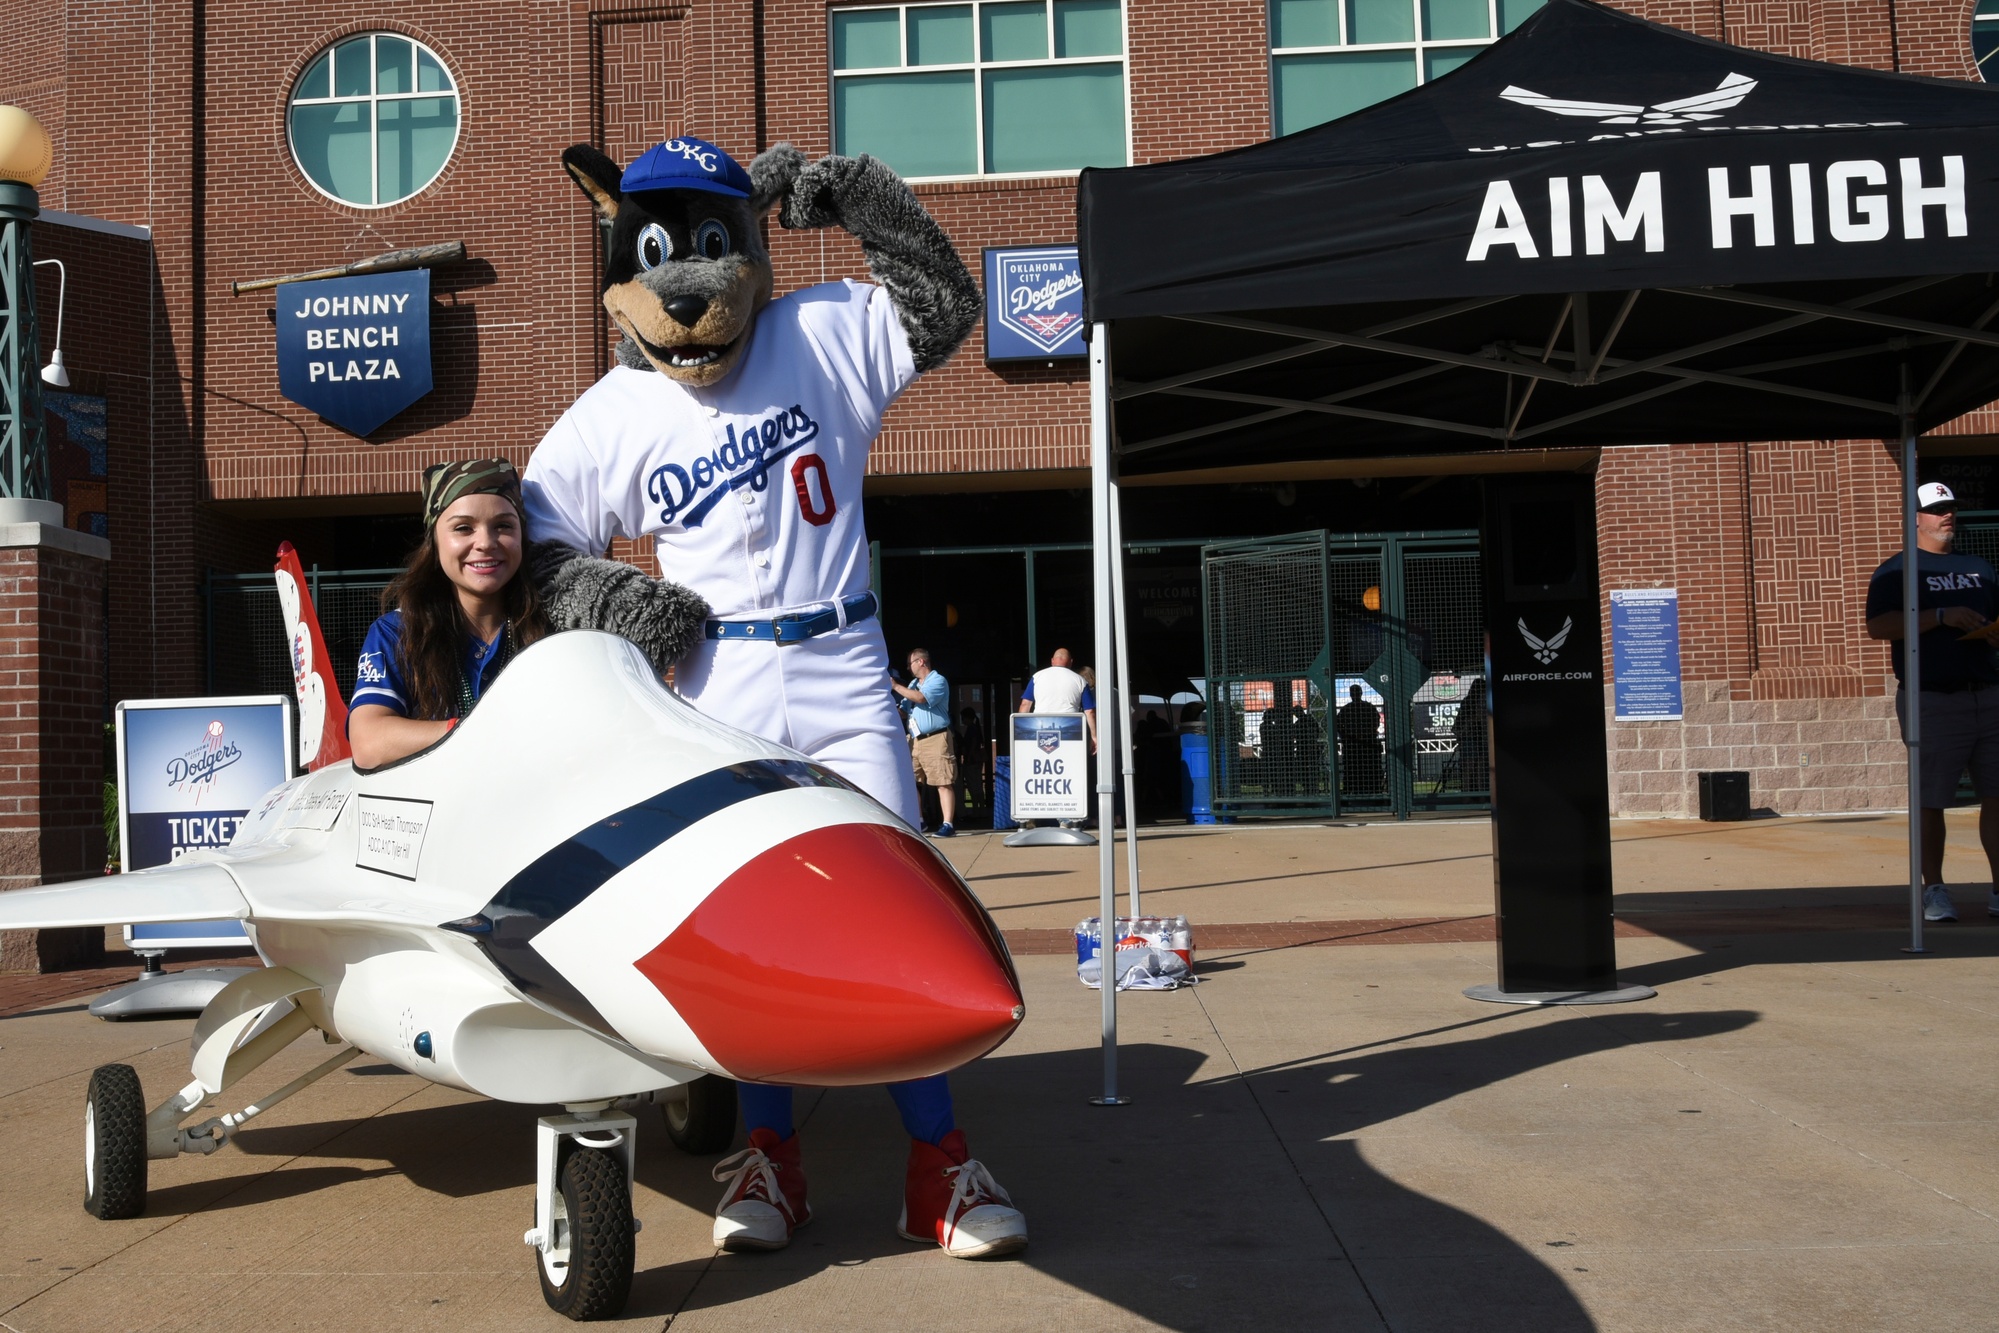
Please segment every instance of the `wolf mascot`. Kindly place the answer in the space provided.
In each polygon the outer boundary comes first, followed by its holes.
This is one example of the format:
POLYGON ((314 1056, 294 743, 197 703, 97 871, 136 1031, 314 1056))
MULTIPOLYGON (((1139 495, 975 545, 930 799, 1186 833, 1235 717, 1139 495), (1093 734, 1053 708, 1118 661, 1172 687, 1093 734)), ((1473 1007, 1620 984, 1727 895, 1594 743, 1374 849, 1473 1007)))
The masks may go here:
MULTIPOLYGON (((870 157, 808 160, 788 144, 762 153, 746 172, 717 146, 686 136, 655 146, 624 170, 588 145, 567 149, 562 163, 609 227, 602 302, 623 333, 616 366, 569 409, 536 448, 523 482, 530 533, 548 555, 538 577, 599 580, 605 598, 659 650, 693 644, 675 664, 675 687, 704 713, 818 759, 915 825, 918 815, 908 744, 889 689, 888 656, 871 591, 861 498, 866 461, 883 413, 916 376, 945 362, 978 318, 980 292, 942 231, 892 170, 870 157), (840 226, 858 238, 876 285, 841 280, 772 298, 773 271, 760 226, 769 213, 788 229, 840 226), (644 588, 592 558, 615 537, 652 538, 667 579, 644 588), (708 606, 698 634, 688 632, 689 591, 708 606)), ((947 1082, 940 1076, 889 1087, 912 1139, 899 1234, 959 1257, 1000 1256, 1026 1246, 1025 1221, 955 1128, 947 1082)), ((726 1187, 713 1227, 716 1246, 731 1250, 778 1250, 811 1216, 788 1088, 742 1084, 750 1147, 715 1168, 726 1187)), ((574 595, 552 598, 560 621, 602 624, 605 606, 574 595)))

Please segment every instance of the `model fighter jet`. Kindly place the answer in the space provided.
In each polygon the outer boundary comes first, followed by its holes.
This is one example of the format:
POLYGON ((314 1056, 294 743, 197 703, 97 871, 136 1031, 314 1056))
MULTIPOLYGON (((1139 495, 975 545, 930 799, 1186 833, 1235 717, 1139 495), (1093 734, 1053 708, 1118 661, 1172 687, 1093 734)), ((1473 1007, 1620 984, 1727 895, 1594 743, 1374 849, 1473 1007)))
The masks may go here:
POLYGON ((266 966, 231 983, 202 1012, 192 1038, 192 1082, 149 1110, 129 1065, 97 1069, 86 1102, 86 1208, 101 1218, 134 1216, 144 1208, 148 1161, 219 1150, 243 1122, 363 1052, 427 1079, 502 1100, 565 1107, 539 1120, 535 1226, 528 1232, 548 1304, 574 1318, 608 1317, 623 1306, 632 1273, 633 1098, 666 1102, 669 1134, 709 1152, 726 1146, 735 1124, 734 1086, 717 1077, 822 1086, 889 1082, 950 1070, 999 1046, 1024 1017, 1017 979, 998 929, 950 865, 896 817, 833 774, 791 752, 705 718, 672 694, 634 646, 607 634, 576 630, 527 648, 463 723, 430 750, 370 773, 337 761, 269 792, 228 846, 113 879, 0 895, 0 929, 239 918, 266 966), (246 1109, 182 1127, 197 1108, 309 1030, 348 1048, 246 1109))

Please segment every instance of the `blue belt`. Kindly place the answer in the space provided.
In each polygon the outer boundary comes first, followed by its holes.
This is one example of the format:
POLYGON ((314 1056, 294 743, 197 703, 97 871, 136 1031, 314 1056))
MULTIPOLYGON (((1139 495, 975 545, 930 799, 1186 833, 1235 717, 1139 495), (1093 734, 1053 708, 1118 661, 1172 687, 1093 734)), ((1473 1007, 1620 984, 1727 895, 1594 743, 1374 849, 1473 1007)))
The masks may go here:
MULTIPOLYGON (((705 627, 705 639, 712 641, 765 641, 783 644, 803 641, 840 628, 840 615, 833 607, 815 612, 790 615, 768 620, 708 620, 705 627)), ((841 607, 848 625, 865 621, 877 615, 878 604, 872 591, 842 600, 841 607)))

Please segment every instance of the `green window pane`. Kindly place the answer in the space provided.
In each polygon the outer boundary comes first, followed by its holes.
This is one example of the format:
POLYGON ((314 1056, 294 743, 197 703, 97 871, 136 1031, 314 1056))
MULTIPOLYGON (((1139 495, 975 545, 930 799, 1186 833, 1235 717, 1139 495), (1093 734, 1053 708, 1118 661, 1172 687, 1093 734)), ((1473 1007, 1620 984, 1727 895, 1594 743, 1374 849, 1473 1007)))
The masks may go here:
POLYGON ((330 58, 323 54, 312 64, 298 83, 294 96, 298 98, 324 98, 330 96, 330 58))
POLYGON ((895 68, 901 65, 900 12, 893 10, 836 11, 833 16, 833 57, 835 69, 895 68))
POLYGON ((1121 64, 993 71, 985 74, 986 170, 997 173, 1069 170, 1090 166, 1121 166, 1125 164, 1124 79, 1121 64))
POLYGON ((301 168, 318 187, 337 198, 356 204, 372 204, 369 107, 362 103, 295 106, 291 112, 291 136, 294 155, 301 168))
POLYGON ((417 77, 416 90, 422 92, 449 92, 454 89, 448 75, 436 59, 428 51, 417 50, 417 77))
POLYGON ((381 34, 376 40, 376 91, 382 95, 414 92, 413 65, 414 48, 408 41, 381 34))
POLYGON ((1502 32, 1510 33, 1541 7, 1545 0, 1498 0, 1498 10, 1502 32))
POLYGON ((1484 49, 1479 47, 1431 49, 1425 53, 1425 82, 1434 81, 1466 64, 1484 49))
POLYGON ((1274 0, 1272 7, 1273 43, 1276 47, 1334 46, 1340 44, 1339 19, 1339 0, 1274 0))
POLYGON ((1276 132, 1282 136, 1346 115, 1416 86, 1414 52, 1389 52, 1283 57, 1275 62, 1276 132))
POLYGON ((1041 60, 1048 58, 1047 9, 1042 0, 1034 0, 1030 3, 985 4, 980 10, 982 59, 989 61, 1041 60))
POLYGON ((1349 44, 1369 44, 1412 41, 1415 37, 1412 0, 1347 0, 1347 39, 1349 44))
POLYGON ((1055 54, 1057 58, 1112 56, 1122 54, 1121 0, 1054 0, 1055 54))
POLYGON ((334 96, 366 96, 371 92, 370 71, 370 42, 366 36, 342 44, 335 49, 334 96))
POLYGON ((434 180, 450 154, 456 132, 457 108, 455 97, 436 97, 378 103, 379 138, 377 148, 378 202, 386 204, 411 196, 434 180))
POLYGON ((974 55, 972 9, 969 5, 915 8, 908 11, 909 62, 912 66, 972 63, 974 55))
POLYGON ((1424 34, 1427 40, 1483 39, 1490 36, 1487 0, 1422 0, 1424 34))
POLYGON ((977 136, 973 75, 967 72, 840 78, 834 82, 835 153, 848 156, 869 152, 906 177, 976 174, 977 136))

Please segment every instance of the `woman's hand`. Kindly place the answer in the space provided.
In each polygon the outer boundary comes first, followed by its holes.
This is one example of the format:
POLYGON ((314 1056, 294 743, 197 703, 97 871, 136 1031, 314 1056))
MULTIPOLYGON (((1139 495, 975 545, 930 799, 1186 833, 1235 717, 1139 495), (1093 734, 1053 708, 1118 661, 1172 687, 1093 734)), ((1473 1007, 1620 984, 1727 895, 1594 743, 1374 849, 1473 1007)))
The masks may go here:
POLYGON ((441 740, 456 721, 419 721, 408 718, 383 705, 363 704, 349 714, 348 735, 356 767, 368 769, 378 768, 421 751, 441 740))

